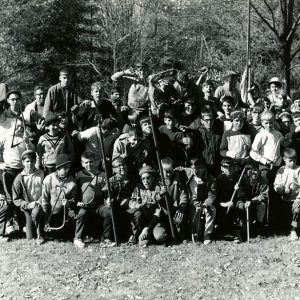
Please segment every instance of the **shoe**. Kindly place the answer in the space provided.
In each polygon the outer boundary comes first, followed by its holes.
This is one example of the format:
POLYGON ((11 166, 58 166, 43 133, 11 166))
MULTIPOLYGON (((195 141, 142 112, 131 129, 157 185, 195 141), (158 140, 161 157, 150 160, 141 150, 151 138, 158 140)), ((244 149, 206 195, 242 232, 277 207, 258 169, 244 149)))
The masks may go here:
POLYGON ((83 249, 85 247, 85 243, 81 241, 83 240, 76 238, 75 238, 73 242, 75 247, 77 247, 79 249, 83 249))
POLYGON ((242 237, 240 232, 236 232, 234 239, 234 244, 238 244, 242 243, 242 237))
POLYGON ((116 243, 108 239, 104 239, 100 244, 101 247, 112 247, 116 246, 116 243))
POLYGON ((45 243, 45 238, 44 238, 40 236, 36 239, 36 242, 35 242, 37 246, 40 246, 45 243))
POLYGON ((133 245, 137 244, 137 240, 135 236, 133 235, 131 235, 127 243, 129 244, 127 245, 133 245))
POLYGON ((204 238, 203 244, 206 245, 208 245, 212 243, 212 241, 210 235, 205 235, 204 238))
POLYGON ((293 230, 292 232, 291 230, 290 236, 290 240, 293 241, 298 240, 298 236, 297 232, 293 230))

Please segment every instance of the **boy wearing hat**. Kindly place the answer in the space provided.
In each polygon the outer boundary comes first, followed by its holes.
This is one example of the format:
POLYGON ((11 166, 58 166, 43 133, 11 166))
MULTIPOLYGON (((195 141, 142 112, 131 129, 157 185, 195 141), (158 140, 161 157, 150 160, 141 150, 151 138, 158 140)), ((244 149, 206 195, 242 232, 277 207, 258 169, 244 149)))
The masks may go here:
POLYGON ((45 225, 45 231, 49 230, 49 227, 59 228, 58 235, 61 237, 69 236, 68 228, 66 220, 67 214, 71 219, 75 216, 74 212, 76 192, 77 188, 75 179, 69 175, 72 161, 67 154, 58 154, 56 162, 56 171, 46 176, 43 183, 42 192, 42 208, 45 215, 46 224, 45 225))
POLYGON ((44 170, 46 176, 47 175, 55 171, 55 167, 57 156, 62 153, 67 154, 73 159, 74 157, 74 147, 72 141, 70 137, 67 132, 62 132, 59 127, 60 120, 58 116, 53 112, 49 112, 45 119, 45 128, 47 132, 43 135, 40 138, 37 145, 37 167, 44 170))
POLYGON ((232 159, 239 163, 243 164, 245 161, 249 160, 249 153, 251 146, 251 136, 250 132, 244 125, 244 113, 240 111, 235 111, 231 113, 232 128, 228 130, 223 133, 222 139, 220 147, 220 153, 222 157, 227 157, 232 159))
POLYGON ((166 241, 167 233, 162 223, 162 210, 161 203, 167 191, 166 187, 160 187, 156 180, 157 175, 156 170, 149 166, 145 165, 140 169, 139 174, 141 181, 136 187, 133 192, 130 199, 129 204, 130 211, 134 216, 135 237, 138 237, 140 247, 141 246, 146 246, 153 242, 157 242, 162 243, 166 241))
POLYGON ((42 186, 44 178, 44 174, 43 171, 35 168, 36 158, 36 154, 33 150, 28 150, 23 152, 21 157, 24 168, 22 172, 18 174, 14 181, 12 188, 13 202, 15 206, 19 207, 24 214, 26 219, 26 234, 27 240, 32 240, 37 234, 37 243, 39 244, 43 243, 42 212, 41 206, 42 186))

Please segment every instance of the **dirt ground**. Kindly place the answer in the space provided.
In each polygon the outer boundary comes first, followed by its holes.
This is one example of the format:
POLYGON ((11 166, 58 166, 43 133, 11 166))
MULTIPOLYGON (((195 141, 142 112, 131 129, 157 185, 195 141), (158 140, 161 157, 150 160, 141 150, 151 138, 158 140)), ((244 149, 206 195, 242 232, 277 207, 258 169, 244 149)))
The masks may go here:
POLYGON ((14 240, 0 245, 1 270, 0 275, 0 299, 123 299, 261 299, 300 299, 300 241, 289 242, 287 237, 274 237, 262 240, 235 245, 231 242, 219 241, 207 246, 199 245, 190 243, 167 247, 161 246, 152 246, 141 249, 137 246, 122 245, 114 248, 101 248, 98 243, 92 243, 82 250, 76 249, 71 242, 49 242, 39 247, 25 240, 14 240))

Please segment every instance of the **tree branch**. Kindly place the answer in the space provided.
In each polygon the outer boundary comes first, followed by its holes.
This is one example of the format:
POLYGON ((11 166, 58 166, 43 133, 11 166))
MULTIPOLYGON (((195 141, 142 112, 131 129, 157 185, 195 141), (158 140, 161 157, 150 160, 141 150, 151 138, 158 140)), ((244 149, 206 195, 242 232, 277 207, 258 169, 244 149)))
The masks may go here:
POLYGON ((294 34, 297 29, 298 26, 300 22, 300 15, 299 13, 288 35, 286 39, 287 43, 288 42, 293 39, 294 34))
POLYGON ((251 1, 251 6, 259 17, 267 26, 275 35, 277 39, 279 39, 279 35, 277 31, 267 20, 254 5, 251 1))
POLYGON ((300 46, 298 46, 298 49, 297 47, 293 54, 291 54, 291 62, 296 56, 298 52, 299 54, 300 48, 300 46))
POLYGON ((269 4, 266 0, 263 0, 264 3, 270 12, 272 18, 273 28, 276 29, 276 25, 275 21, 274 12, 270 5, 269 4))

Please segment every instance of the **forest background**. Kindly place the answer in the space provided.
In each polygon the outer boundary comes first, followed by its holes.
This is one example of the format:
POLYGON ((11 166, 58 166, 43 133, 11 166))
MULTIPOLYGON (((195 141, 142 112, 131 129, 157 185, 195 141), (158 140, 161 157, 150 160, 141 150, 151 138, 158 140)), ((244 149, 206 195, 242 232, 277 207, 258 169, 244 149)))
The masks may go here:
MULTIPOLYGON (((206 66, 210 68, 210 77, 218 83, 226 70, 235 70, 241 74, 246 67, 248 0, 90 0, 0 0, 1 5, 0 32, 0 81, 8 84, 9 88, 19 88, 28 100, 32 98, 33 87, 38 84, 42 84, 47 88, 58 81, 58 69, 65 65, 70 66, 76 75, 75 85, 83 97, 89 97, 89 85, 96 80, 104 81, 107 93, 111 87, 110 76, 116 71, 132 67, 135 61, 146 61, 153 72, 167 68, 177 61, 195 77, 199 76, 201 67, 206 66)), ((298 89, 300 62, 300 39, 299 34, 300 12, 300 1, 288 0, 251 0, 251 54, 252 80, 258 83, 265 91, 269 79, 274 76, 280 76, 286 83, 286 88, 288 92, 298 89)))

